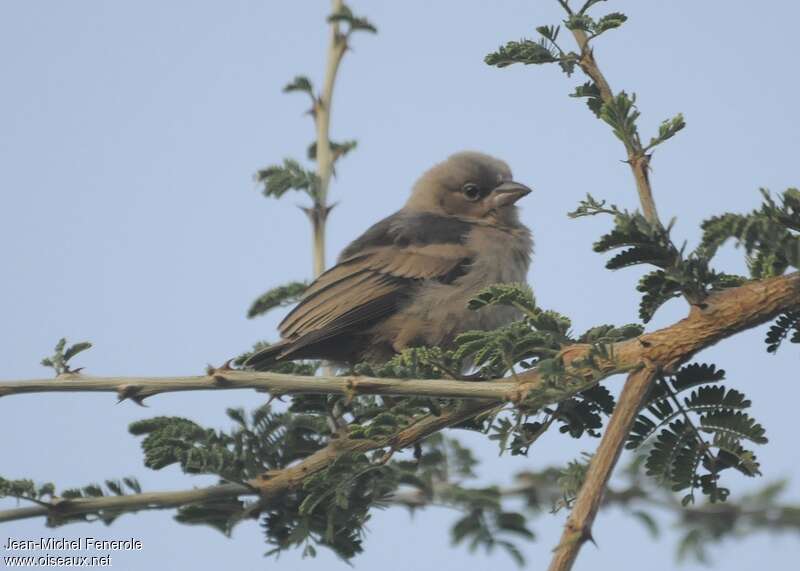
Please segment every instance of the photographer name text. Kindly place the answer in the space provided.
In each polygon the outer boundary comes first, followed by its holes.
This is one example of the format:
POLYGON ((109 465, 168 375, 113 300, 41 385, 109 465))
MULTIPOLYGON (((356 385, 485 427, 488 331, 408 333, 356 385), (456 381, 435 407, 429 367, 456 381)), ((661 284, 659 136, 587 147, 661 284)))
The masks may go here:
POLYGON ((143 547, 143 541, 134 538, 120 539, 102 539, 90 537, 66 538, 41 537, 36 539, 24 539, 8 538, 3 548, 10 551, 83 551, 87 550, 108 551, 141 551, 143 547))

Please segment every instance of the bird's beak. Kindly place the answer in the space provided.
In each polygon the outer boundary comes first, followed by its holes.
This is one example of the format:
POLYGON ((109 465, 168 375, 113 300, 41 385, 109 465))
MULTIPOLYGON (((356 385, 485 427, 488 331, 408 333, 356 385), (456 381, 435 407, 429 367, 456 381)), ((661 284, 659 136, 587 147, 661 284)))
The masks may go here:
POLYGON ((492 199, 495 207, 500 207, 509 206, 528 194, 532 191, 527 185, 513 181, 506 181, 501 184, 492 190, 493 197, 492 199))

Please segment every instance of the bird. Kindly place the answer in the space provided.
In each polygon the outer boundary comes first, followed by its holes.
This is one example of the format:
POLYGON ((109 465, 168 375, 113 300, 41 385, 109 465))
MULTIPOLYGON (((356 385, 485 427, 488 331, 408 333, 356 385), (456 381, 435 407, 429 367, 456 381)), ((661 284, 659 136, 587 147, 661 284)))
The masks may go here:
POLYGON ((530 230, 520 222, 517 201, 532 192, 528 186, 513 180, 509 166, 501 160, 476 151, 462 151, 433 166, 417 180, 404 207, 370 227, 342 251, 336 264, 312 282, 299 302, 279 325, 281 340, 249 356, 244 367, 262 371, 279 362, 300 359, 320 359, 335 363, 384 362, 409 347, 427 346, 452 347, 458 334, 471 330, 492 330, 521 317, 517 309, 506 306, 488 306, 474 312, 467 308, 469 299, 490 284, 525 282, 532 255, 533 242, 530 230))

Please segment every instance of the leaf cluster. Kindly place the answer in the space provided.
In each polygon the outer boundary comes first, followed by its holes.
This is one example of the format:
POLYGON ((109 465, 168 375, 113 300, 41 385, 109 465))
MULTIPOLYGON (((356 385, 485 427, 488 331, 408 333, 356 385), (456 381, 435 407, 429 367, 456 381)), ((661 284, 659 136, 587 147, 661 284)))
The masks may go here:
POLYGON ((484 62, 489 65, 501 68, 518 63, 525 65, 538 65, 556 63, 560 66, 563 72, 570 76, 574 71, 579 59, 578 53, 565 51, 558 45, 558 38, 560 30, 560 26, 541 26, 536 28, 537 33, 541 36, 539 40, 522 39, 518 41, 510 41, 485 57, 484 62))
POLYGON ((66 338, 61 338, 55 346, 53 355, 46 357, 41 360, 41 365, 47 367, 52 368, 57 376, 64 374, 77 373, 82 369, 71 369, 69 362, 72 358, 81 352, 90 349, 93 345, 89 342, 78 342, 67 347, 67 342, 66 338))
POLYGON ((780 195, 778 203, 766 189, 761 189, 763 200, 762 206, 748 214, 728 213, 708 219, 702 223, 703 235, 701 246, 710 257, 727 241, 732 239, 737 247, 744 247, 751 275, 755 280, 782 274, 790 267, 797 269, 800 265, 800 189, 790 188, 780 195))
POLYGON ((774 323, 768 330, 765 340, 768 352, 773 353, 777 352, 782 342, 788 338, 791 343, 800 344, 800 310, 788 312, 779 316, 774 323))
POLYGON ((274 165, 258 171, 255 176, 255 181, 263 185, 262 194, 267 197, 281 198, 288 190, 302 191, 315 201, 319 198, 319 179, 316 173, 301 166, 296 160, 285 158, 282 165, 274 165))
POLYGON ((732 468, 747 476, 760 475, 759 465, 753 452, 745 447, 745 443, 762 444, 767 442, 764 429, 746 412, 752 404, 741 392, 716 384, 724 378, 724 372, 713 365, 690 364, 682 368, 673 376, 662 379, 653 387, 646 400, 644 412, 638 416, 625 447, 632 449, 652 440, 646 463, 647 474, 670 486, 673 491, 690 490, 684 498, 684 503, 694 502, 694 492, 699 488, 712 502, 725 501, 730 490, 719 486, 720 471, 732 468))
MULTIPOLYGON (((564 393, 565 397, 574 393, 559 354, 564 347, 577 343, 592 344, 584 365, 599 372, 601 368, 614 360, 610 344, 640 336, 643 330, 637 323, 618 327, 611 325, 594 326, 579 336, 571 333, 571 321, 559 313, 538 308, 529 286, 522 284, 495 284, 480 291, 468 304, 471 309, 478 311, 490 306, 503 305, 515 308, 523 318, 493 331, 470 331, 456 338, 457 348, 453 354, 457 361, 467 361, 478 367, 478 376, 495 378, 514 371, 516 364, 525 369, 536 366, 545 379, 543 390, 547 392, 548 400, 558 400, 559 393, 564 393)), ((610 415, 614 407, 614 398, 603 386, 596 386, 568 398, 563 398, 555 409, 538 405, 538 394, 533 394, 513 410, 487 422, 468 424, 464 428, 490 433, 489 438, 498 442, 501 452, 509 451, 513 455, 524 455, 535 441, 554 423, 558 423, 560 431, 578 439, 582 435, 599 436, 604 415, 610 415)))
POLYGON ((227 415, 234 423, 234 429, 227 431, 205 428, 186 418, 161 416, 132 423, 129 428, 132 435, 144 437, 141 443, 146 467, 158 470, 177 463, 186 474, 215 474, 226 480, 243 483, 267 471, 285 467, 295 460, 306 457, 321 448, 329 435, 329 429, 325 421, 316 415, 280 413, 273 412, 268 404, 255 409, 249 417, 240 409, 227 409, 227 415))
POLYGON ((343 4, 340 10, 328 16, 328 21, 332 23, 346 24, 348 28, 344 34, 347 38, 353 32, 363 31, 375 34, 378 31, 374 24, 364 17, 356 16, 352 11, 349 6, 343 4))
POLYGON ((308 282, 302 282, 294 281, 269 290, 257 298, 251 305, 247 313, 247 318, 253 318, 257 316, 262 315, 276 308, 283 307, 294 304, 300 300, 308 287, 308 282))
MULTIPOLYGON (((126 477, 121 480, 115 479, 106 480, 103 485, 93 483, 80 488, 66 488, 57 494, 55 484, 49 482, 37 485, 32 480, 26 479, 9 480, 0 476, 0 498, 9 497, 38 503, 49 507, 57 503, 62 504, 71 500, 83 498, 97 498, 111 495, 116 496, 123 496, 129 493, 140 494, 142 490, 138 480, 132 477, 126 477)), ((106 509, 102 509, 92 513, 74 514, 59 513, 58 510, 52 510, 48 513, 47 522, 48 527, 55 527, 69 523, 78 522, 89 522, 99 520, 109 526, 122 512, 106 509)))
MULTIPOLYGON (((763 199, 761 207, 747 214, 728 213, 708 219, 702 223, 703 235, 699 250, 709 257, 713 256, 721 246, 729 240, 733 240, 736 246, 744 249, 751 278, 762 279, 783 274, 789 268, 800 269, 800 189, 790 188, 781 194, 777 201, 766 189, 760 189, 763 199)), ((767 352, 775 352, 783 340, 789 337, 791 343, 800 343, 800 328, 797 311, 790 311, 778 317, 766 336, 767 352)))
POLYGON ((637 265, 651 265, 657 268, 641 278, 637 288, 643 294, 639 309, 640 318, 645 322, 649 321, 658 309, 668 300, 683 295, 694 303, 700 304, 711 291, 742 284, 743 278, 715 271, 708 266, 712 254, 703 245, 687 256, 673 244, 670 234, 671 225, 665 228, 648 220, 638 212, 628 212, 587 195, 576 210, 569 215, 573 218, 600 214, 613 215, 614 227, 594 244, 593 249, 600 253, 622 250, 605 264, 608 269, 615 270, 637 265))

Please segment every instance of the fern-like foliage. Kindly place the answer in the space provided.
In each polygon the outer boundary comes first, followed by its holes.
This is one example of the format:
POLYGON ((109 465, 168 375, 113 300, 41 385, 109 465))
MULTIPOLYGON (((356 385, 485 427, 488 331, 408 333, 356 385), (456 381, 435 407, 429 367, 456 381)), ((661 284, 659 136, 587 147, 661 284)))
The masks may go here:
MULTIPOLYGON (((748 267, 753 278, 760 279, 783 274, 789 268, 800 269, 800 190, 790 187, 776 201, 767 190, 761 189, 763 200, 762 206, 748 214, 728 213, 703 221, 703 237, 700 249, 709 257, 714 255, 718 248, 728 240, 734 240, 737 247, 743 247, 747 256, 748 267)), ((768 352, 774 353, 787 337, 792 343, 800 343, 800 320, 798 311, 790 311, 778 317, 768 332, 765 340, 768 352)))
POLYGON ((712 291, 742 284, 743 278, 715 271, 709 267, 709 251, 702 247, 687 256, 673 244, 670 235, 671 227, 664 228, 647 220, 640 213, 623 210, 588 196, 570 216, 574 218, 602 214, 613 215, 614 228, 594 243, 594 250, 601 253, 623 250, 605 264, 608 269, 615 270, 636 265, 647 264, 658 268, 642 277, 636 289, 643 294, 639 310, 640 318, 647 323, 659 308, 668 300, 682 295, 699 304, 712 291))
MULTIPOLYGON (((353 140, 349 140, 340 143, 338 142, 330 141, 329 144, 334 162, 335 162, 340 158, 346 155, 357 147, 357 141, 353 140)), ((313 141, 309 146, 307 150, 307 156, 309 160, 316 161, 317 155, 317 142, 313 141)))
POLYGON ((349 28, 344 32, 344 36, 348 36, 352 33, 362 31, 372 33, 377 33, 377 27, 365 17, 356 16, 352 11, 350 7, 344 4, 339 11, 328 16, 328 22, 343 23, 349 28))
POLYGON ((80 372, 81 368, 75 369, 71 369, 69 361, 78 354, 93 347, 90 342, 78 342, 67 347, 67 342, 66 338, 61 338, 55 346, 53 355, 46 357, 41 360, 41 365, 47 367, 52 368, 57 376, 63 374, 76 373, 80 372))
MULTIPOLYGON (((593 327, 579 336, 571 332, 571 320, 557 312, 538 308, 529 286, 522 284, 497 284, 480 291, 469 303, 471 310, 480 311, 487 306, 502 305, 513 307, 519 311, 522 319, 493 331, 472 331, 463 334, 456 339, 458 346, 453 355, 456 361, 468 361, 478 368, 478 375, 485 377, 500 377, 518 366, 524 370, 535 366, 545 379, 545 390, 552 396, 562 391, 572 394, 568 389, 569 379, 565 377, 564 366, 558 355, 563 348, 574 343, 587 343, 592 345, 584 365, 597 369, 599 361, 612 362, 613 358, 609 348, 611 344, 641 335, 644 329, 639 324, 630 324, 622 326, 604 325, 593 327)), ((527 454, 529 447, 554 423, 559 424, 560 431, 576 438, 586 435, 599 436, 604 416, 612 413, 615 401, 605 387, 596 386, 572 397, 562 400, 558 406, 541 408, 533 401, 521 403, 513 410, 487 422, 469 423, 461 427, 490 433, 489 438, 498 442, 501 452, 509 451, 512 455, 527 454)))
POLYGON ((247 318, 253 318, 257 316, 262 315, 276 308, 283 307, 294 304, 301 299, 308 286, 308 282, 302 282, 294 281, 269 290, 257 298, 251 305, 247 313, 247 318))
POLYGON ((780 195, 778 203, 765 188, 760 190, 764 201, 761 208, 745 215, 729 213, 706 220, 702 223, 703 237, 701 246, 710 256, 729 239, 735 240, 736 245, 743 247, 748 257, 749 267, 752 277, 758 279, 782 274, 787 268, 792 267, 796 269, 800 267, 800 210, 800 189, 790 188, 780 195))
POLYGON ((693 502, 695 490, 699 489, 713 502, 726 500, 730 490, 719 486, 719 473, 731 467, 748 476, 760 475, 759 465, 754 454, 744 444, 766 444, 765 430, 746 412, 752 404, 741 392, 715 384, 724 379, 724 372, 713 365, 691 364, 680 369, 674 376, 662 379, 653 388, 647 398, 644 412, 638 416, 625 447, 638 448, 648 441, 653 441, 646 462, 647 474, 668 485, 675 491, 689 490, 683 503, 693 502))
POLYGON ((501 376, 519 362, 524 369, 544 359, 553 358, 561 348, 572 341, 569 332, 572 323, 568 318, 556 312, 538 308, 530 287, 524 284, 495 284, 482 290, 469 302, 468 307, 476 312, 493 305, 508 305, 518 310, 522 319, 492 331, 467 331, 456 338, 457 348, 454 355, 457 360, 468 360, 478 368, 481 374, 487 377, 501 376))
POLYGON ((316 200, 319 192, 319 181, 315 172, 303 168, 297 161, 291 159, 285 159, 282 165, 275 165, 259 170, 255 176, 255 180, 263 186, 263 194, 267 197, 281 198, 289 190, 301 191, 308 195, 312 200, 316 200))
POLYGON ((142 444, 146 467, 157 470, 175 464, 179 464, 184 472, 194 474, 215 474, 228 481, 245 482, 268 470, 283 468, 295 460, 308 456, 322 447, 329 433, 329 429, 324 419, 314 415, 275 413, 267 404, 255 410, 248 418, 241 409, 227 409, 227 415, 234 423, 234 429, 228 432, 205 428, 190 420, 178 417, 157 417, 132 423, 129 428, 131 434, 144 437, 142 444))
POLYGON ((779 316, 769 329, 766 336, 765 341, 767 345, 767 351, 771 353, 776 353, 783 341, 787 339, 792 343, 800 343, 800 310, 788 312, 779 316))
MULTIPOLYGON (((32 480, 26 479, 11 480, 0 477, 0 498, 8 497, 48 505, 57 500, 61 502, 83 498, 97 498, 107 496, 122 496, 130 493, 139 494, 142 490, 138 480, 132 477, 106 480, 103 485, 94 483, 80 488, 67 488, 57 493, 55 484, 51 482, 36 485, 32 480)), ((55 527, 69 523, 99 521, 109 525, 121 514, 117 511, 107 510, 98 510, 94 513, 72 514, 61 513, 57 510, 51 510, 47 518, 47 527, 55 527)))

